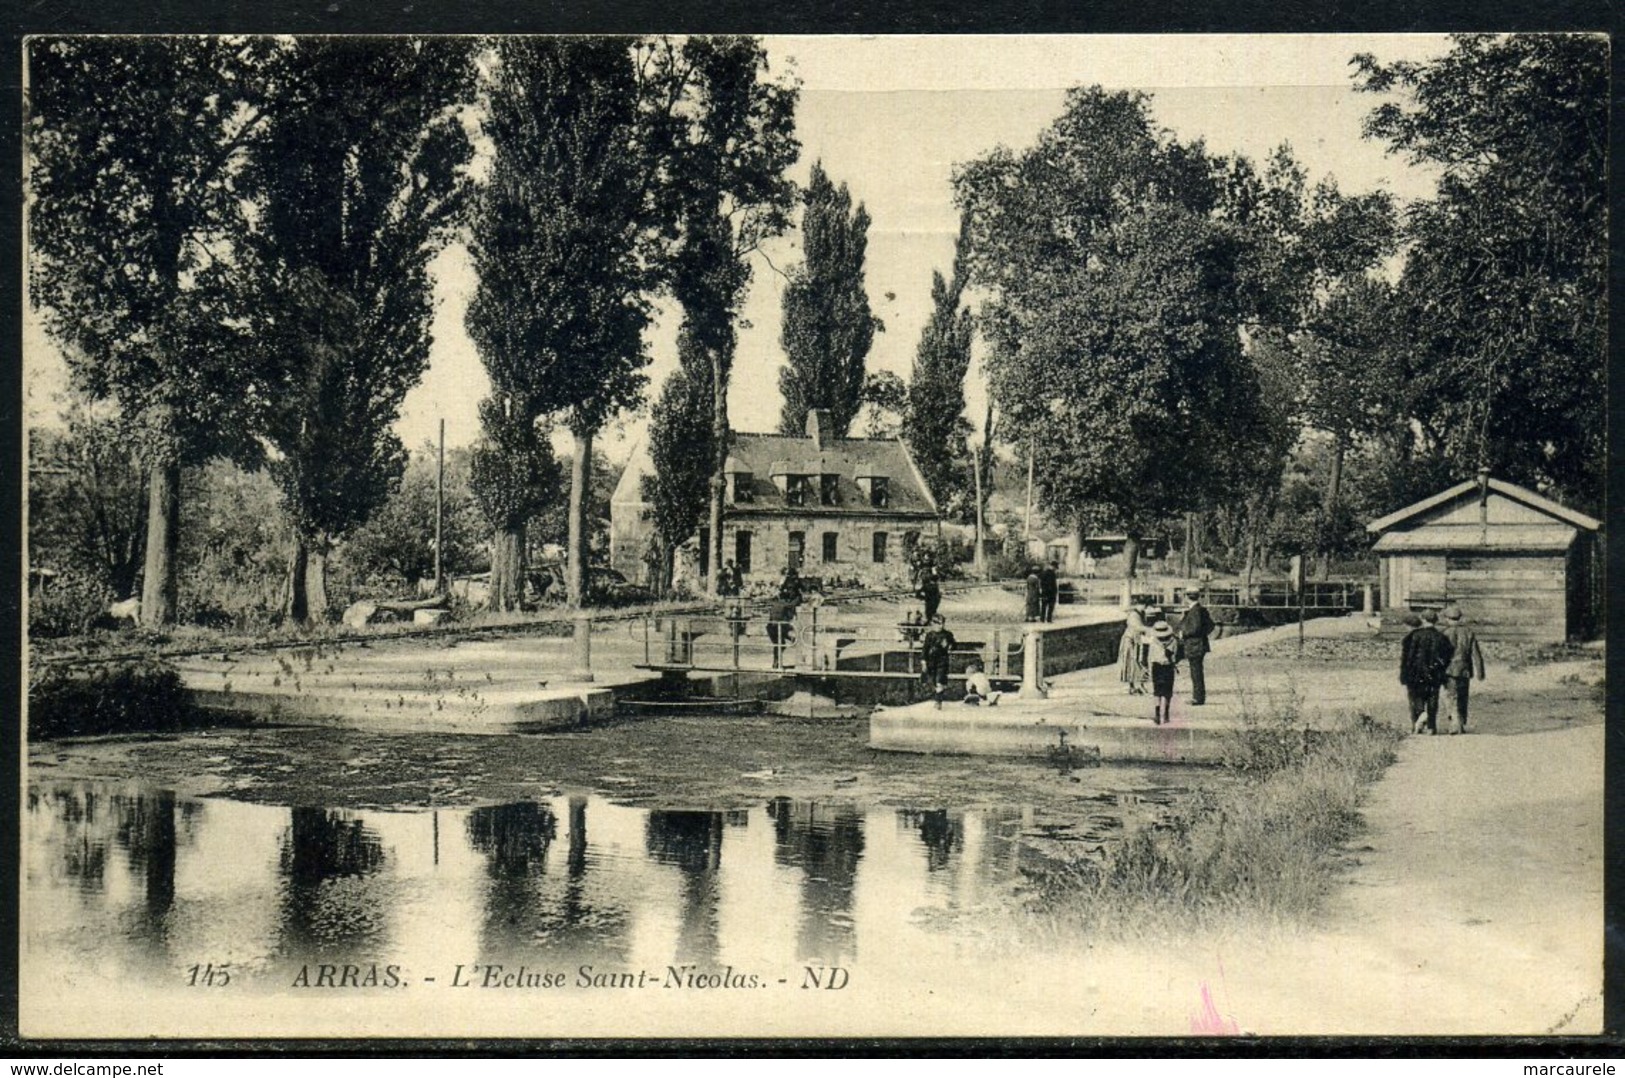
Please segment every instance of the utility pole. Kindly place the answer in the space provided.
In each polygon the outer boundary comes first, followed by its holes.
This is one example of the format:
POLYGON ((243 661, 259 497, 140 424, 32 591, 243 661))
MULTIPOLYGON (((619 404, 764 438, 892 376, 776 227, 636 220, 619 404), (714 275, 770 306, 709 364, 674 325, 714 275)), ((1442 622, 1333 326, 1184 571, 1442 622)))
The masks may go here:
POLYGON ((1024 544, 1031 542, 1031 523, 1035 474, 1035 444, 1030 440, 1029 445, 1029 462, 1024 519, 1024 544))
POLYGON ((443 571, 444 478, 445 422, 443 416, 439 421, 439 437, 437 457, 435 511, 434 595, 439 596, 444 594, 445 586, 443 571))
POLYGON ((980 451, 973 447, 972 452, 975 487, 976 511, 975 568, 980 579, 987 579, 987 566, 985 552, 985 541, 981 458, 980 451))

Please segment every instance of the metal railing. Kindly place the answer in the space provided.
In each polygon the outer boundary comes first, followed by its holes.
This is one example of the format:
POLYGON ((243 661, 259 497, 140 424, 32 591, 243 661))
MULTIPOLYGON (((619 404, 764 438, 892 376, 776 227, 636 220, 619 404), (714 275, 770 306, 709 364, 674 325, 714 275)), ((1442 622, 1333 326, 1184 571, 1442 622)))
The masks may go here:
MULTIPOLYGON (((793 621, 783 622, 743 609, 733 615, 649 616, 642 621, 643 667, 656 669, 755 672, 784 672, 838 676, 919 677, 923 671, 922 640, 928 626, 903 622, 893 624, 857 623, 837 612, 821 614, 817 607, 799 610, 793 621)), ((950 670, 959 671, 972 657, 981 661, 990 678, 1019 680, 1021 651, 1025 629, 1017 626, 961 622, 950 626, 956 641, 950 652, 950 670)))

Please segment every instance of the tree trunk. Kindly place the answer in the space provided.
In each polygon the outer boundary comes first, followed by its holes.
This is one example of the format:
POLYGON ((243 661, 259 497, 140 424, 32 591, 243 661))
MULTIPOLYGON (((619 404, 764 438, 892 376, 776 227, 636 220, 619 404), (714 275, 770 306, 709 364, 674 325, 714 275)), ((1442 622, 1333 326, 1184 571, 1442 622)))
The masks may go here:
POLYGON ((308 574, 308 549, 303 537, 296 537, 289 570, 284 611, 288 620, 300 625, 308 624, 310 617, 308 603, 307 578, 308 574))
POLYGON ((305 582, 307 618, 313 622, 324 623, 330 620, 328 585, 328 561, 331 545, 323 538, 312 543, 309 548, 305 582))
POLYGON ((1257 545, 1255 535, 1249 526, 1245 536, 1245 555, 1243 577, 1243 595, 1250 598, 1252 586, 1256 565, 1257 545))
POLYGON ((586 604, 587 596, 589 545, 588 513, 590 506, 591 459, 593 431, 572 428, 574 443, 569 500, 566 579, 567 602, 570 607, 580 609, 586 604))
POLYGON ((710 478, 708 574, 704 583, 705 595, 716 598, 719 569, 723 564, 723 533, 722 522, 725 480, 725 469, 728 452, 729 429, 727 405, 728 375, 720 349, 711 349, 712 383, 714 393, 712 430, 714 453, 712 474, 710 478))
POLYGON ((147 527, 141 609, 141 623, 150 628, 175 623, 178 592, 176 573, 176 556, 179 533, 180 490, 181 470, 178 460, 169 460, 151 466, 149 473, 147 527))
POLYGON ((1325 545, 1331 538, 1329 529, 1335 526, 1340 495, 1340 490, 1346 447, 1344 441, 1338 437, 1334 442, 1325 507, 1325 516, 1328 532, 1322 535, 1322 549, 1319 553, 1318 578, 1325 581, 1329 576, 1330 562, 1330 551, 1325 545))
POLYGON ((497 529, 494 535, 492 561, 486 605, 491 610, 509 611, 517 608, 522 595, 525 564, 526 529, 523 523, 513 527, 497 529))
POLYGON ((329 545, 323 538, 311 539, 296 537, 294 550, 290 563, 284 612, 288 619, 302 626, 328 619, 327 569, 329 545))
POLYGON ((1125 579, 1132 581, 1136 576, 1139 557, 1139 539, 1135 536, 1127 536, 1124 546, 1125 568, 1125 579))
POLYGON ((1193 575, 1194 565, 1194 539, 1195 529, 1193 513, 1187 512, 1184 516, 1184 531, 1183 546, 1181 558, 1182 566, 1182 576, 1188 578, 1193 575))

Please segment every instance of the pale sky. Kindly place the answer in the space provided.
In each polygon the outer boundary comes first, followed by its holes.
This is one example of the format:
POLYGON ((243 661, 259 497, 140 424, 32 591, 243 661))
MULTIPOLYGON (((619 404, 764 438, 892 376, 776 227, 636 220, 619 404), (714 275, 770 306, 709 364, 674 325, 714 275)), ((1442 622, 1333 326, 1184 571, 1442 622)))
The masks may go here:
MULTIPOLYGON (((1152 95, 1152 115, 1181 139, 1203 138, 1213 153, 1241 152, 1260 162, 1276 145, 1288 142, 1313 181, 1330 174, 1348 194, 1383 188, 1405 200, 1431 194, 1433 178, 1360 136, 1360 121, 1377 99, 1352 92, 1350 57, 1370 51, 1383 60, 1427 58, 1448 51, 1442 35, 1058 35, 1054 36, 766 37, 774 72, 793 71, 803 86, 796 124, 803 155, 791 175, 802 181, 819 158, 834 181, 846 183, 871 214, 866 279, 872 310, 886 323, 871 349, 868 367, 907 376, 929 308, 932 269, 949 270, 958 223, 950 183, 953 167, 1002 144, 1020 150, 1059 114, 1067 87, 1098 83, 1110 89, 1141 89, 1152 95)), ((444 416, 449 446, 469 443, 478 436, 475 406, 489 385, 462 322, 472 283, 465 249, 454 244, 436 260, 436 312, 430 370, 406 400, 397 430, 410 447, 430 439, 444 416)), ((736 430, 771 430, 777 426, 780 308, 785 269, 801 257, 795 231, 770 243, 755 262, 752 290, 745 304, 729 407, 736 430)), ((30 420, 49 422, 64 379, 61 360, 33 317, 25 316, 26 395, 30 420)), ((667 314, 651 331, 651 400, 675 365, 675 320, 667 314)), ((644 433, 647 409, 617 423, 599 442, 612 458, 623 459, 644 433)), ((967 384, 971 415, 979 421, 984 395, 978 369, 967 384)))

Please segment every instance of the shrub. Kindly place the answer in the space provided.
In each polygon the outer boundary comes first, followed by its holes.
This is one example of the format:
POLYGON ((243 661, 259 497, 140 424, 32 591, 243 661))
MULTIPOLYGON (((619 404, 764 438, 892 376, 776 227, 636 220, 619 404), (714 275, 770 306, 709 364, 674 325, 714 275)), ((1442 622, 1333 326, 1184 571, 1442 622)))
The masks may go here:
POLYGON ((75 665, 55 664, 33 666, 30 670, 28 727, 31 738, 46 738, 108 733, 176 729, 188 724, 192 718, 190 702, 177 670, 165 661, 150 658, 75 665))
POLYGON ((56 637, 77 635, 86 632, 107 613, 109 605, 115 598, 111 588, 88 575, 76 572, 65 572, 34 590, 29 599, 29 634, 34 637, 56 637))
POLYGON ((1337 850, 1357 832, 1365 790, 1393 760, 1398 733, 1362 714, 1305 744, 1301 730, 1287 732, 1287 718, 1261 723, 1250 739, 1241 739, 1251 749, 1232 763, 1242 780, 1224 788, 1196 791, 1181 808, 1158 820, 1130 829, 1116 846, 1103 849, 1098 858, 1074 861, 1038 880, 1033 902, 1053 915, 1057 927, 1092 934, 1162 933, 1171 928, 1211 927, 1219 921, 1252 920, 1266 923, 1299 920, 1315 912, 1329 884, 1337 850))

